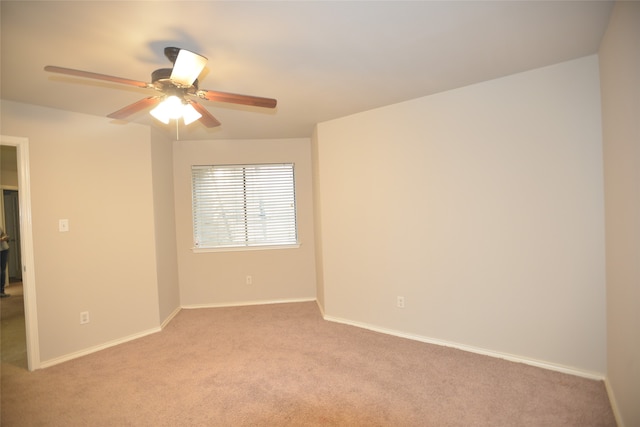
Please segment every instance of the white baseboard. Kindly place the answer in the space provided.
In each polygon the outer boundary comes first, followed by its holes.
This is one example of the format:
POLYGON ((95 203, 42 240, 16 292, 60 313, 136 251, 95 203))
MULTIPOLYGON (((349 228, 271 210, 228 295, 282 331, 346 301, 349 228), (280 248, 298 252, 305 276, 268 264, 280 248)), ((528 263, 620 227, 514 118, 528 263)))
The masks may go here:
POLYGON ((162 323, 160 326, 161 329, 164 329, 182 309, 181 307, 177 307, 162 323))
POLYGON ((39 369, 43 369, 84 356, 121 344, 158 332, 165 328, 182 309, 208 308, 242 306, 286 303, 305 302, 315 301, 315 298, 304 298, 300 299, 288 299, 274 300, 254 301, 220 304, 211 304, 189 305, 176 308, 162 323, 160 327, 153 328, 142 332, 125 337, 102 344, 45 361, 41 361, 39 365, 39 369))
POLYGON ((82 350, 45 361, 40 362, 40 368, 46 368, 68 361, 84 356, 121 344, 161 331, 161 327, 157 327, 145 331, 112 341, 82 350))
POLYGON ((314 298, 302 298, 298 299, 289 299, 267 300, 259 300, 238 302, 222 303, 200 304, 182 305, 182 309, 214 308, 233 307, 243 306, 262 305, 275 304, 288 303, 311 302, 317 300, 314 298))
MULTIPOLYGON (((454 348, 461 350, 520 363, 590 379, 604 381, 616 419, 619 423, 619 413, 613 393, 608 382, 603 374, 587 371, 552 363, 466 345, 403 332, 327 315, 319 304, 317 304, 323 318, 328 321, 344 324, 394 336, 431 344, 454 348)), ((184 305, 175 309, 168 318, 164 320, 161 326, 138 333, 56 358, 41 362, 39 368, 45 368, 93 353, 111 347, 131 341, 160 331, 165 328, 176 315, 183 309, 214 308, 272 304, 308 302, 317 302, 316 297, 295 299, 261 300, 227 303, 184 305)))
POLYGON ((317 305, 322 317, 326 320, 325 311, 324 313, 324 308, 320 303, 320 302, 316 300, 317 305))
POLYGON ((604 382, 606 390, 612 410, 618 427, 625 427, 613 390, 609 382, 608 378, 604 378, 604 382))
POLYGON ((432 344, 459 349, 465 351, 525 364, 563 373, 595 380, 604 380, 604 374, 586 371, 562 365, 537 360, 515 355, 490 350, 423 336, 405 333, 400 331, 383 328, 368 324, 335 317, 323 315, 325 320, 344 324, 366 329, 390 335, 422 342, 432 344))

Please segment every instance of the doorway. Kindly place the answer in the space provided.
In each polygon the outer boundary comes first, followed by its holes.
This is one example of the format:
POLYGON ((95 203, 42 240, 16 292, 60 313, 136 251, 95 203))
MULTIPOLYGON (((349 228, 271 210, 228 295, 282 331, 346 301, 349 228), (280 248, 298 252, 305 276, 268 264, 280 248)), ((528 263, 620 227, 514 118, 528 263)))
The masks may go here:
POLYGON ((5 167, 15 167, 15 174, 17 174, 17 183, 9 182, 7 186, 3 179, 0 215, 4 224, 17 227, 18 231, 11 236, 17 239, 10 249, 12 253, 9 258, 13 258, 20 263, 13 265, 10 276, 21 277, 22 285, 27 361, 27 368, 31 371, 40 368, 40 360, 37 321, 37 311, 35 277, 35 268, 33 252, 33 239, 31 218, 31 201, 29 155, 29 143, 28 138, 0 135, 0 153, 8 152, 7 147, 15 150, 15 159, 12 164, 7 164, 5 156, 2 156, 2 176, 5 176, 5 167), (5 190, 9 190, 6 201, 10 204, 8 216, 4 208, 5 202, 5 190), (19 249, 21 255, 17 256, 13 253, 14 248, 19 249))

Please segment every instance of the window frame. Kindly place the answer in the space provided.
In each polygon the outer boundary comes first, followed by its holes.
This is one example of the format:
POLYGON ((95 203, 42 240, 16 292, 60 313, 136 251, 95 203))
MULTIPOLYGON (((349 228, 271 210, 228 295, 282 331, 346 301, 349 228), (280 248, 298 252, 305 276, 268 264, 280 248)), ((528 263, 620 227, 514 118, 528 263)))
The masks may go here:
MULTIPOLYGON (((259 250, 287 249, 298 248, 302 245, 299 240, 298 225, 298 213, 295 166, 295 162, 271 162, 269 163, 224 164, 213 164, 191 165, 191 189, 192 245, 191 250, 195 253, 218 252, 250 251, 259 250), (213 171, 215 169, 224 170, 243 169, 243 178, 246 173, 246 169, 265 167, 266 168, 275 166, 286 166, 290 167, 293 204, 293 225, 295 237, 295 242, 279 243, 269 243, 259 244, 248 242, 246 234, 244 244, 239 243, 230 245, 208 246, 201 246, 198 244, 197 223, 196 202, 195 198, 196 194, 196 178, 193 172, 197 169, 208 169, 213 171)), ((244 201, 243 205, 247 206, 247 194, 246 187, 243 187, 242 197, 244 201)), ((243 216, 246 228, 250 220, 245 209, 243 216)))

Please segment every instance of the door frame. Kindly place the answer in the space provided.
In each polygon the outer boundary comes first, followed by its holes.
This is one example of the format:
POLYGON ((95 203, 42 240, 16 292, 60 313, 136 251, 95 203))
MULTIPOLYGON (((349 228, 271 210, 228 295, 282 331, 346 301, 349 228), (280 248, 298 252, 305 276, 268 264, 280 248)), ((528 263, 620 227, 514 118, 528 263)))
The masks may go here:
POLYGON ((19 198, 20 236, 22 252, 22 278, 24 298, 26 345, 28 370, 32 371, 40 368, 39 338, 37 316, 36 288, 31 205, 30 173, 29 156, 29 138, 0 135, 0 145, 15 146, 17 154, 17 165, 19 198))

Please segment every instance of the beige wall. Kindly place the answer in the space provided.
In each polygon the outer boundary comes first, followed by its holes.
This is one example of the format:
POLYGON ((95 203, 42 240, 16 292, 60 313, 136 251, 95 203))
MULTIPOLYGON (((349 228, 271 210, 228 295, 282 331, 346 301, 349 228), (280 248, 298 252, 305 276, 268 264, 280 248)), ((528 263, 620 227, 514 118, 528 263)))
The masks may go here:
POLYGON ((304 139, 255 140, 178 141, 174 143, 174 175, 178 257, 181 305, 189 307, 305 299, 316 299, 314 255, 314 243, 311 159, 309 138, 304 139), (281 163, 295 162, 297 215, 300 249, 259 250, 232 252, 196 253, 191 250, 193 245, 191 198, 191 165, 211 164, 281 163), (244 280, 248 274, 253 277, 253 285, 247 285, 244 280))
POLYGON ((157 277, 154 240, 154 226, 150 136, 148 128, 134 124, 116 125, 104 118, 3 101, 1 106, 2 134, 29 138, 31 196, 40 357, 44 363, 117 340, 159 328, 157 277), (58 232, 58 219, 69 219, 70 231, 65 233, 58 232), (80 325, 79 315, 83 311, 90 312, 90 324, 80 325))
POLYGON ((640 426, 640 186, 640 128, 638 124, 640 117, 640 2, 617 2, 614 8, 609 25, 599 51, 601 76, 604 150, 604 169, 606 221, 607 311, 608 341, 607 348, 607 378, 620 426, 640 426))
POLYGON ((605 292, 602 157, 598 59, 592 56, 318 124, 316 145, 320 194, 316 215, 321 222, 320 249, 323 262, 324 310, 328 318, 514 356, 588 374, 605 375, 605 292), (406 309, 396 308, 396 296, 405 297, 406 309))
POLYGON ((152 162, 153 196, 155 227, 155 247, 158 287, 160 322, 166 322, 179 309, 180 305, 176 241, 176 236, 173 181, 173 148, 172 141, 165 133, 155 129, 151 129, 151 156, 152 162))

